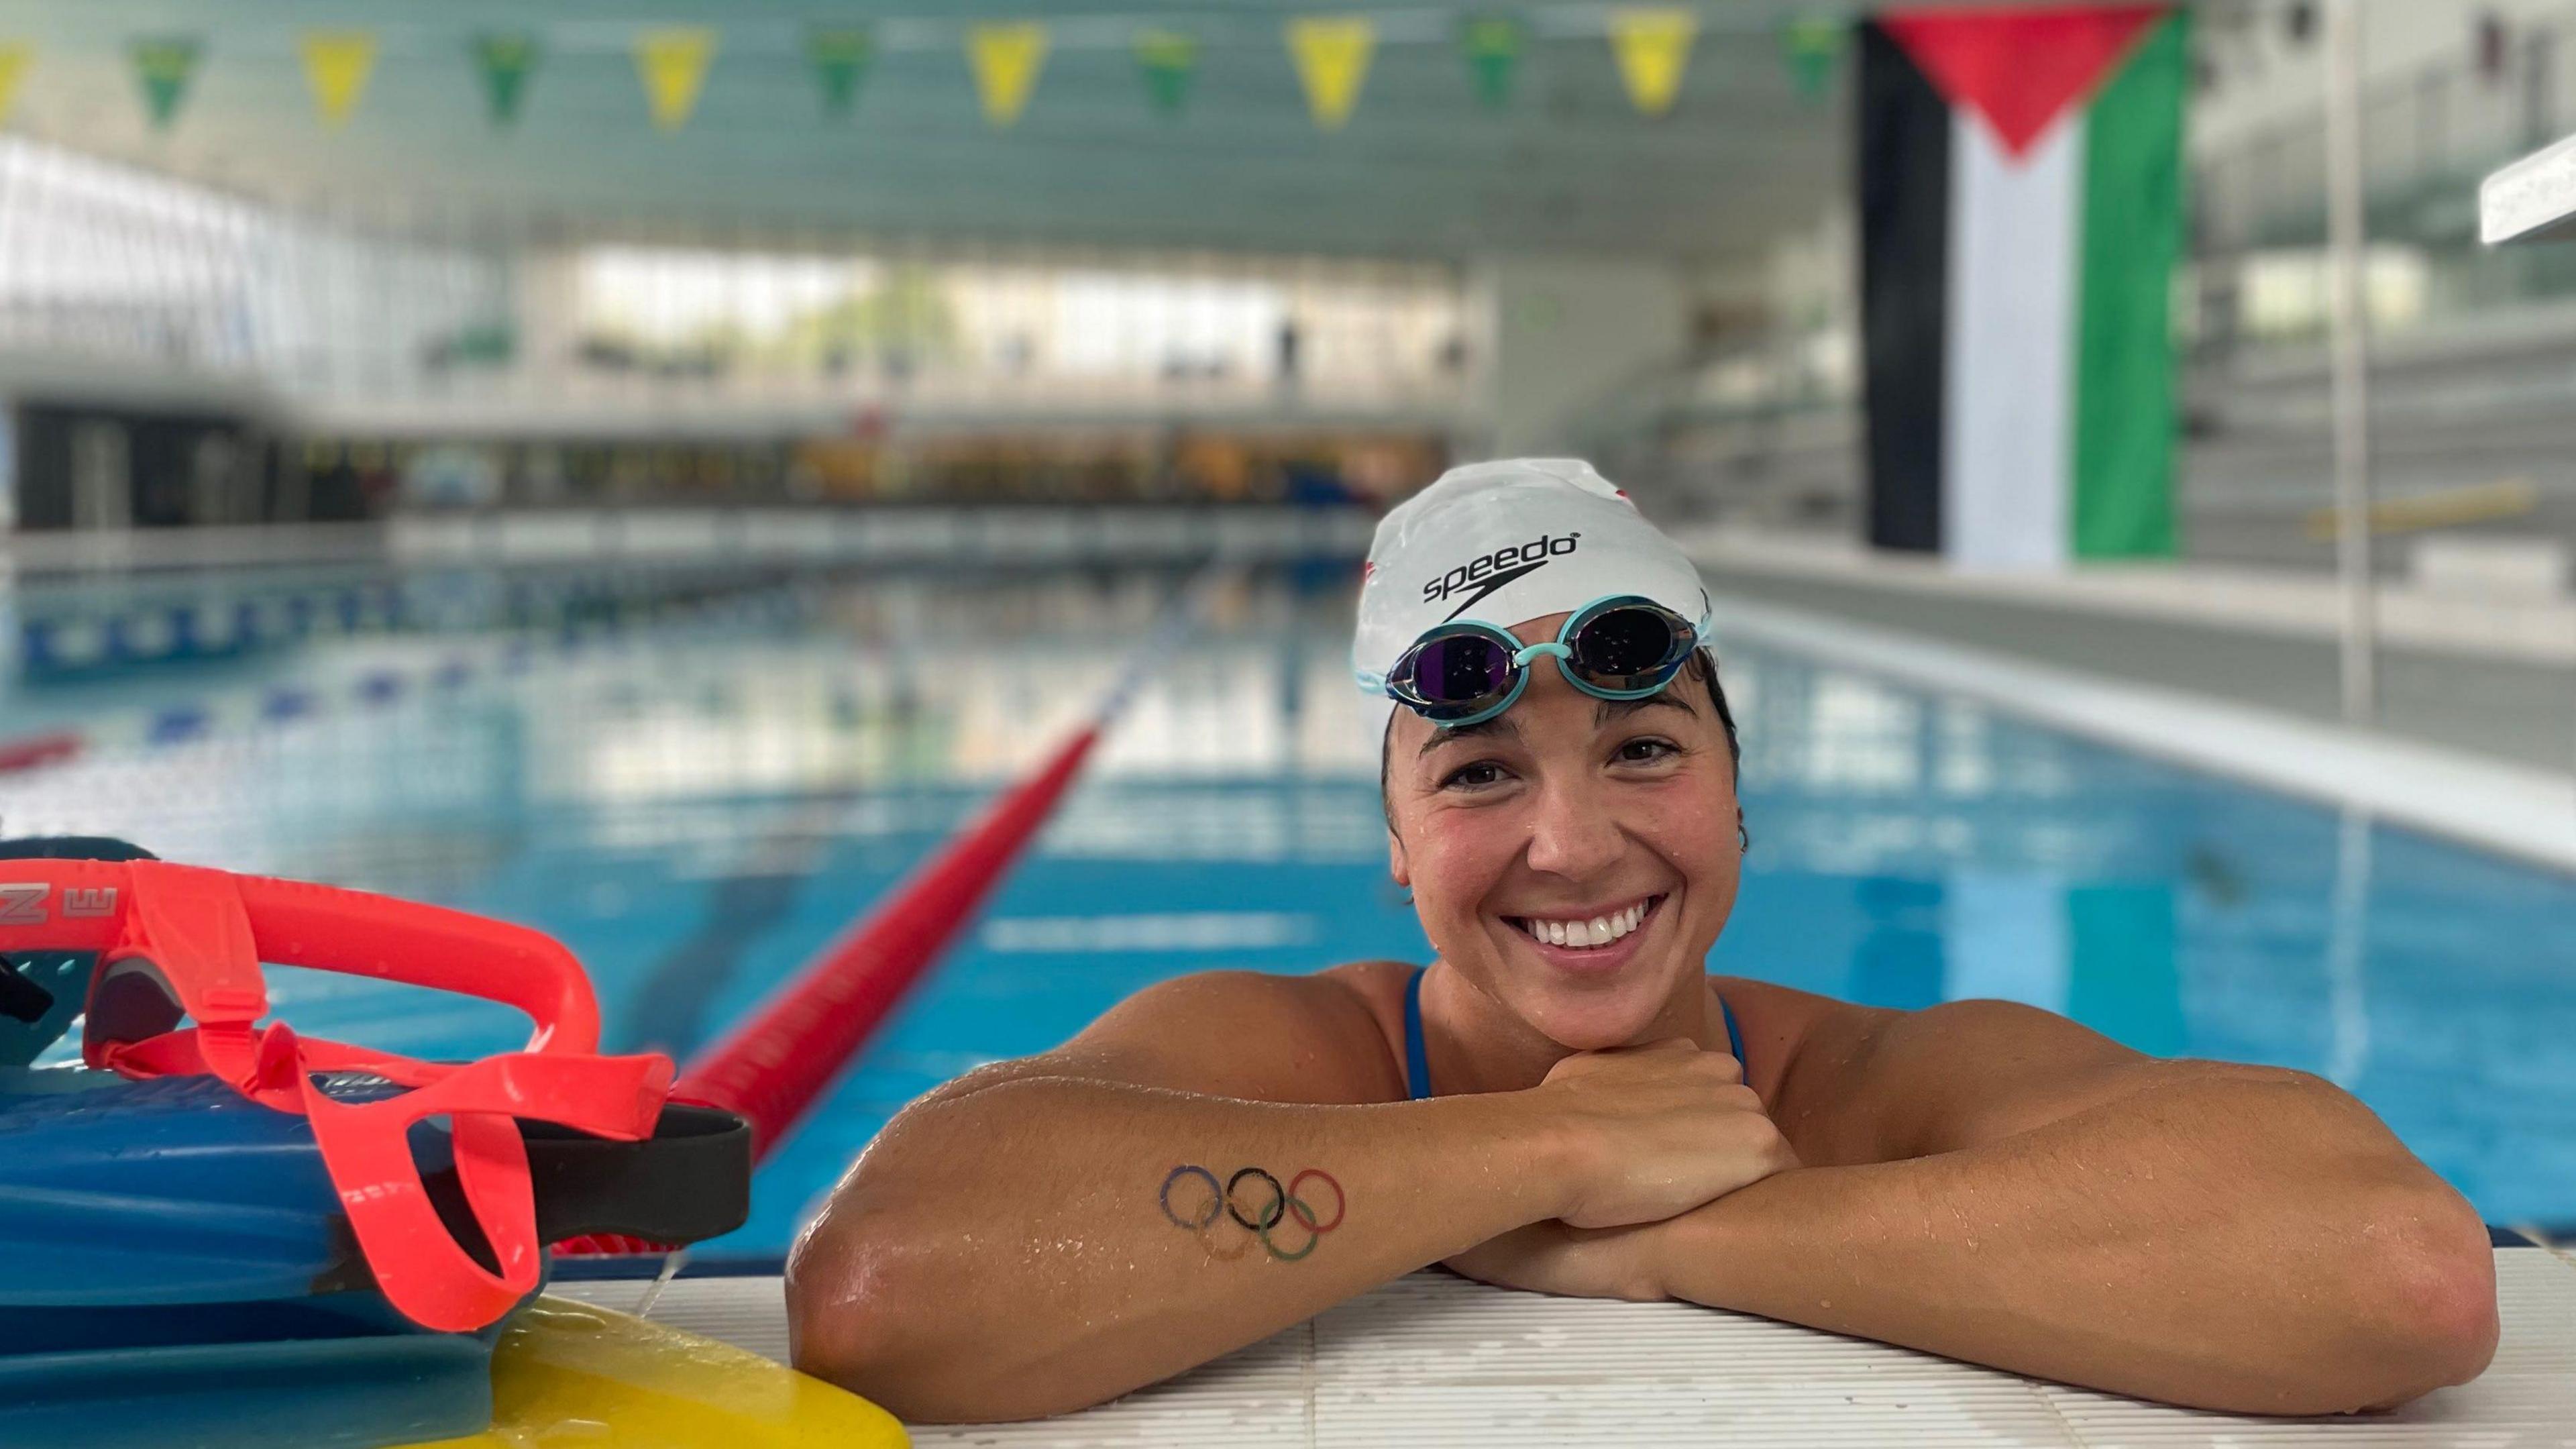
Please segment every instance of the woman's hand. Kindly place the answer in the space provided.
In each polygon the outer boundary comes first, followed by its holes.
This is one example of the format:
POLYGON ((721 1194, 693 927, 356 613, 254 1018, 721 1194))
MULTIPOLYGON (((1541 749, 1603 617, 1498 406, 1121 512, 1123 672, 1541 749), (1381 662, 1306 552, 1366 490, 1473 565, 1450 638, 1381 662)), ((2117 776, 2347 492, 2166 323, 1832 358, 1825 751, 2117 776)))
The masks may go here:
POLYGON ((1573 1228, 1614 1228, 1669 1219, 1798 1163, 1794 1151, 1768 1116, 1757 1094, 1742 1083, 1740 1064, 1728 1053, 1702 1051, 1686 1039, 1576 1055, 1561 1060, 1529 1095, 1532 1104, 1563 1133, 1566 1179, 1559 1218, 1573 1228))
POLYGON ((1444 1265, 1462 1276, 1496 1286, 1562 1296, 1657 1301, 1670 1298, 1656 1255, 1663 1224, 1601 1229, 1573 1228, 1558 1220, 1546 1220, 1504 1234, 1447 1260, 1444 1265))
POLYGON ((1670 1297, 1660 1255, 1672 1242, 1669 1220, 1799 1162, 1753 1092, 1742 1084, 1740 1064, 1724 1052, 1703 1052, 1684 1039, 1638 1047, 1581 1054, 1562 1060, 1533 1094, 1575 1132, 1577 1173, 1563 1218, 1534 1222, 1445 1260, 1445 1266, 1465 1277, 1502 1287, 1567 1296, 1657 1301, 1670 1297))

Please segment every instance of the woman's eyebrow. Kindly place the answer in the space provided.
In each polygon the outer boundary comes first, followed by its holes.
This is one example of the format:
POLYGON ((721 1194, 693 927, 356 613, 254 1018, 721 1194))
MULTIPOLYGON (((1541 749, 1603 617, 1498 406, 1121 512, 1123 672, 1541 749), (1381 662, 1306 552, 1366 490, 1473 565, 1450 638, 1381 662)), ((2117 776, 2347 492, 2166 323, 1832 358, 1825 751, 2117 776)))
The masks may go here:
POLYGON ((1632 700, 1601 700, 1596 709, 1596 728, 1606 727, 1613 721, 1653 706, 1672 707, 1697 718, 1698 710, 1685 698, 1676 698, 1669 688, 1654 695, 1632 700))
POLYGON ((1425 740, 1417 754, 1417 758, 1428 754, 1441 746, 1458 740, 1497 735, 1506 735, 1517 741, 1518 736, 1517 725, 1508 715, 1500 715, 1491 719, 1463 726, 1446 726, 1438 728, 1425 740))

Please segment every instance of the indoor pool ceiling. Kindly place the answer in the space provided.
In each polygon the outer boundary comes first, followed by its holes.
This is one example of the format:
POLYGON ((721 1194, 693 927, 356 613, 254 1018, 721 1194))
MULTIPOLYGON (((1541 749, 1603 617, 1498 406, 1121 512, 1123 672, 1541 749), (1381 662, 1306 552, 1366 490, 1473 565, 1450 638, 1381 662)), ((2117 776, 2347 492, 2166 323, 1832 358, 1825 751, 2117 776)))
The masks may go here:
POLYGON ((1814 5, 1704 3, 1687 73, 1670 114, 1642 116, 1623 89, 1603 28, 1611 6, 1518 6, 1532 27, 1507 105, 1480 104, 1456 32, 1470 6, 1455 0, 1382 8, 1258 0, 961 6, 941 0, 785 4, 767 0, 572 0, 542 5, 486 0, 263 0, 224 4, 150 0, 0 0, 0 37, 35 45, 9 121, 20 132, 251 194, 435 230, 543 227, 580 235, 700 235, 716 243, 829 232, 1052 245, 1163 246, 1456 258, 1502 251, 1582 251, 1717 260, 1758 256, 1783 230, 1809 223, 1844 182, 1847 90, 1802 97, 1784 64, 1778 26, 1814 5), (1330 133, 1312 120, 1281 34, 1288 17, 1339 10, 1372 16, 1380 36, 1352 118, 1330 133), (1008 130, 982 116, 961 41, 968 22, 1045 20, 1052 43, 1026 111, 1008 130), (723 36, 693 114, 675 133, 653 128, 630 46, 648 25, 712 25, 723 36), (297 48, 303 33, 340 27, 373 31, 379 55, 359 102, 337 130, 319 123, 297 48), (825 120, 802 44, 809 23, 875 21, 878 46, 848 117, 825 120), (514 130, 491 126, 467 39, 492 29, 536 29, 546 40, 514 130), (201 36, 203 56, 169 130, 150 127, 127 45, 135 36, 201 36), (1166 116, 1149 102, 1132 43, 1148 24, 1190 31, 1200 46, 1184 110, 1166 116))

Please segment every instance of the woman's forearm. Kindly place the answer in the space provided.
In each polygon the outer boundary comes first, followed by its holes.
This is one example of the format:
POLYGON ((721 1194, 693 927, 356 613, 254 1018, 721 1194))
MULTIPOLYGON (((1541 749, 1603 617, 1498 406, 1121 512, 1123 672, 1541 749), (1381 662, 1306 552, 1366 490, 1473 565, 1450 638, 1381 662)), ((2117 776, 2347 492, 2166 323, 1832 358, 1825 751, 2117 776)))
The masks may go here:
POLYGON ((1659 1227, 1654 1258, 1672 1295, 2045 1377, 2170 1402, 2242 1412, 2304 1414, 2384 1406, 2475 1376, 2494 1350, 2493 1263, 2476 1215, 2339 1091, 2279 1075, 2177 1083, 1996 1143, 1909 1161, 1782 1172, 1659 1227))
POLYGON ((887 1127, 798 1247, 788 1275, 797 1364, 917 1420, 1019 1419, 1078 1408, 1155 1381, 1296 1323, 1375 1285, 1562 1210, 1562 1179, 1513 1094, 1365 1106, 1275 1105, 1065 1077, 1008 1081, 908 1111, 887 1127))

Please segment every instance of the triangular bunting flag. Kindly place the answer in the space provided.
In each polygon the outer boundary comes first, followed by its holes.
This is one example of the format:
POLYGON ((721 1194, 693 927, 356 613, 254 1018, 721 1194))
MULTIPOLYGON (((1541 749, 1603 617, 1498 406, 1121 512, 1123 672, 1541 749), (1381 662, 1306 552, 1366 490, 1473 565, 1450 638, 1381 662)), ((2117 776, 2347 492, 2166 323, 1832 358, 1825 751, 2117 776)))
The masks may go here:
POLYGON ((705 75, 718 45, 717 31, 706 27, 657 27, 640 31, 634 42, 634 58, 655 126, 666 132, 676 131, 688 122, 699 99, 705 75))
POLYGON ((1849 32, 1843 20, 1826 17, 1805 17, 1789 20, 1780 32, 1781 52, 1796 91, 1807 100, 1822 99, 1832 87, 1834 75, 1849 44, 1849 32))
POLYGON ((183 102, 203 50, 202 42, 194 36, 143 37, 130 42, 129 54, 146 102, 148 115, 155 130, 166 130, 172 125, 183 102))
POLYGON ((1183 109, 1197 57, 1197 41, 1187 33, 1162 28, 1150 28, 1138 31, 1133 45, 1148 94, 1157 109, 1167 115, 1176 115, 1183 109))
POLYGON ((865 26, 835 25, 816 25, 807 32, 806 52, 819 88, 825 115, 835 118, 846 117, 854 109, 859 83, 873 54, 873 35, 865 26))
POLYGON ((1471 15, 1461 22, 1460 38, 1462 50, 1469 64, 1477 94, 1486 105, 1496 107, 1508 104, 1516 71, 1525 46, 1526 30, 1517 18, 1506 15, 1471 15))
POLYGON ((2024 156, 2058 117, 2082 103, 2130 52, 2147 29, 2169 11, 2156 5, 2119 8, 1896 13, 1883 18, 1882 29, 1910 55, 1950 103, 1972 109, 1990 123, 2009 156, 2024 156))
POLYGON ((1659 7, 1615 10, 1609 18, 1609 35, 1619 72, 1632 101, 1642 113, 1659 116, 1668 112, 1676 100, 1697 28, 1697 14, 1689 9, 1659 7))
POLYGON ((516 123, 524 96, 526 81, 540 57, 540 44, 534 35, 525 32, 485 33, 474 38, 468 47, 484 84, 489 118, 495 126, 507 127, 516 123))
POLYGON ((1369 67, 1375 39, 1374 21, 1363 17, 1299 17, 1288 22, 1286 33, 1294 64, 1317 126, 1328 131, 1340 128, 1352 114, 1369 67))
POLYGON ((0 42, 0 118, 5 118, 14 101, 14 97, 19 84, 33 60, 34 51, 32 45, 22 42, 0 42))
POLYGON ((327 31, 306 33, 299 42, 308 83, 323 123, 335 127, 345 122, 362 95, 376 58, 377 43, 372 33, 363 31, 327 31))
POLYGON ((991 126, 1008 127, 1017 121, 1032 94, 1049 46, 1047 28, 1035 22, 980 24, 970 28, 968 39, 969 58, 983 112, 991 126))

